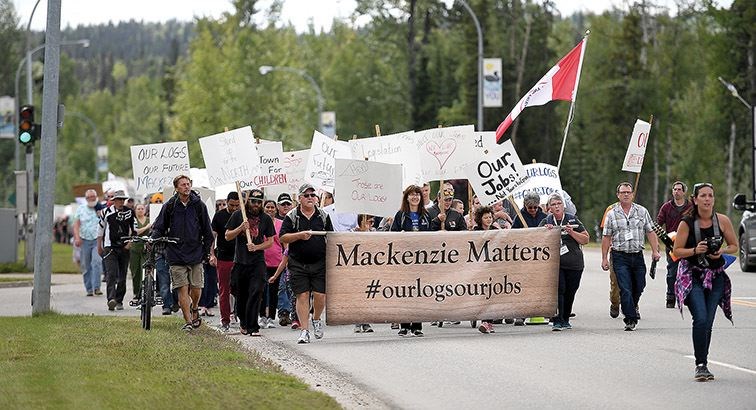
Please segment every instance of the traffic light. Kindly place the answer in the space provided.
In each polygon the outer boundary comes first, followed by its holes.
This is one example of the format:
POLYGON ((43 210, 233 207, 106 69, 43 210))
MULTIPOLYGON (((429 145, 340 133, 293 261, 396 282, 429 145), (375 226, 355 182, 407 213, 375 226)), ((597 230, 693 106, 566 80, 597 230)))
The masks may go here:
POLYGON ((19 115, 19 131, 18 138, 19 142, 25 145, 33 144, 36 138, 36 126, 34 122, 34 107, 30 105, 25 105, 20 108, 19 115))

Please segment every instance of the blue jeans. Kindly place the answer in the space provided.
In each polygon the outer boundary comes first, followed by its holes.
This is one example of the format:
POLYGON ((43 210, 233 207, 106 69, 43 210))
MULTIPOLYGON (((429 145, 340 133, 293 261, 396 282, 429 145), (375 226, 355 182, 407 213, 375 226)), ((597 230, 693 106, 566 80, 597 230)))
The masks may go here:
POLYGON ((628 253, 612 251, 611 256, 612 265, 615 272, 618 286, 620 290, 620 296, 621 308, 624 318, 624 323, 637 323, 638 319, 636 308, 646 284, 645 273, 646 275, 646 267, 642 252, 634 253, 628 253))
POLYGON ((156 258, 156 267, 155 267, 159 290, 163 303, 163 308, 170 308, 174 305, 174 300, 171 288, 171 282, 169 270, 169 266, 165 257, 156 258))
POLYGON ((674 287, 677 275, 677 271, 679 263, 679 258, 677 262, 672 260, 671 256, 667 252, 667 271, 666 282, 667 286, 666 293, 667 300, 676 300, 675 291, 674 287))
POLYGON ((87 292, 93 292, 100 289, 101 284, 102 264, 102 259, 97 252, 97 239, 91 240, 82 239, 80 250, 81 250, 81 256, 80 265, 82 270, 84 286, 87 292))
POLYGON ((286 271, 283 271, 279 278, 278 295, 278 300, 277 307, 280 315, 281 312, 293 312, 291 300, 291 296, 287 289, 286 275, 286 271))
POLYGON ((204 279, 204 285, 198 305, 199 306, 207 308, 211 308, 217 306, 216 299, 218 295, 218 276, 216 268, 208 263, 203 263, 204 279))
POLYGON ((692 288, 685 301, 689 309, 692 316, 692 336, 696 365, 701 364, 707 364, 707 360, 711 337, 713 324, 718 304, 723 295, 724 289, 724 275, 720 274, 712 280, 712 289, 710 290, 704 288, 701 282, 694 279, 692 284, 692 288))

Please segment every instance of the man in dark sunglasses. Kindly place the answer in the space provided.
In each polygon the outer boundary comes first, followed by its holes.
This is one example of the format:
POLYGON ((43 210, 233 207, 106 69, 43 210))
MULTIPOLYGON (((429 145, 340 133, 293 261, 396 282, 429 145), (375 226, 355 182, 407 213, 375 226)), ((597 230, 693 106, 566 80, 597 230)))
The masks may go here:
POLYGON ((301 332, 297 343, 305 344, 310 342, 309 312, 310 308, 310 293, 313 297, 312 330, 316 339, 322 338, 324 325, 320 318, 325 308, 326 296, 325 268, 326 238, 321 232, 334 230, 331 220, 327 213, 317 206, 319 199, 313 186, 309 184, 303 184, 298 191, 299 205, 288 212, 282 223, 279 233, 281 244, 289 244, 288 253, 288 264, 290 285, 296 297, 296 308, 301 327, 301 332))

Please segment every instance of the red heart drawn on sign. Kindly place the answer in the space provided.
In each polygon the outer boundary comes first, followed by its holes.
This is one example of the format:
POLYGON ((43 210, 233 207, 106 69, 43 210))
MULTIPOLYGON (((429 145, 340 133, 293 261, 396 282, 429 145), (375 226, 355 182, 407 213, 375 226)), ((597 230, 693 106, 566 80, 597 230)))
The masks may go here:
POLYGON ((438 162, 441 169, 443 169, 445 164, 454 152, 456 149, 456 140, 450 139, 446 139, 439 144, 435 141, 431 141, 427 143, 426 148, 429 153, 435 157, 438 162))

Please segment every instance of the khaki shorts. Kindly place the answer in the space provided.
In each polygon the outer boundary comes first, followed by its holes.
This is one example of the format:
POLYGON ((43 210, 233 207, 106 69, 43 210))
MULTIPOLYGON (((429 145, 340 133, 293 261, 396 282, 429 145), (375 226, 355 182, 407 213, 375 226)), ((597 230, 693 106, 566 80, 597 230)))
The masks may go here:
POLYGON ((175 289, 189 285, 193 288, 204 288, 204 276, 203 265, 200 263, 193 265, 171 265, 169 270, 172 282, 172 289, 175 289))

